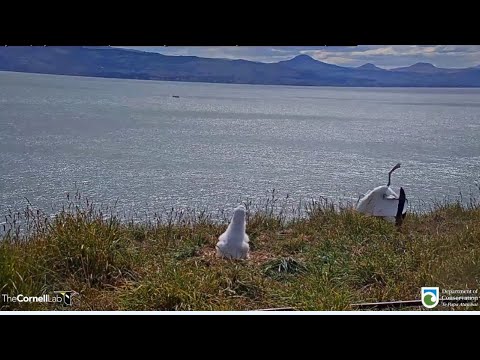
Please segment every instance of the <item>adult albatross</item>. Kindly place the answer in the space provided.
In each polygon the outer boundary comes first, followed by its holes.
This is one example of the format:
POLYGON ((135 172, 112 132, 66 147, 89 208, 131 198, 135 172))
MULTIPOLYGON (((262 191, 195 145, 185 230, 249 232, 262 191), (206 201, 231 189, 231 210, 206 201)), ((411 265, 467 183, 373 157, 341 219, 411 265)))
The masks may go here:
POLYGON ((395 222, 397 226, 401 225, 406 215, 406 207, 405 205, 407 201, 404 189, 401 186, 399 195, 390 187, 391 181, 391 174, 402 165, 398 162, 390 171, 388 174, 388 181, 387 185, 379 186, 368 192, 357 202, 356 210, 367 215, 381 217, 389 221, 395 222))

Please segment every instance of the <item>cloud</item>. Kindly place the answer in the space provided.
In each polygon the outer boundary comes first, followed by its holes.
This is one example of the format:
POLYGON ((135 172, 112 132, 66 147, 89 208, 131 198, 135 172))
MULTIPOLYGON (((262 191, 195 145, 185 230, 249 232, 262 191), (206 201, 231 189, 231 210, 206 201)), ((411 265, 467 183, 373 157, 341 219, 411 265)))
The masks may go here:
POLYGON ((318 60, 334 64, 350 64, 353 66, 359 66, 368 62, 384 68, 388 68, 411 65, 418 62, 429 62, 439 67, 466 67, 478 65, 480 62, 480 46, 443 46, 423 45, 419 46, 413 45, 410 46, 406 45, 399 46, 395 45, 392 46, 364 46, 353 49, 337 48, 329 48, 318 50, 305 50, 301 52, 311 56, 318 60))
POLYGON ((398 55, 398 52, 393 49, 393 47, 383 47, 385 48, 368 49, 370 50, 360 51, 354 51, 349 54, 352 56, 356 56, 360 55, 369 56, 379 56, 394 55, 398 55))
POLYGON ((247 46, 203 47, 199 46, 193 47, 133 47, 139 50, 158 52, 167 55, 176 55, 231 59, 242 59, 261 62, 276 62, 290 59, 300 54, 307 54, 318 60, 337 65, 352 66, 358 66, 368 63, 372 63, 380 67, 387 68, 406 66, 419 62, 429 62, 439 67, 454 68, 476 66, 480 64, 480 46, 476 45, 358 45, 360 46, 324 47, 276 46, 272 47, 260 46, 247 46))

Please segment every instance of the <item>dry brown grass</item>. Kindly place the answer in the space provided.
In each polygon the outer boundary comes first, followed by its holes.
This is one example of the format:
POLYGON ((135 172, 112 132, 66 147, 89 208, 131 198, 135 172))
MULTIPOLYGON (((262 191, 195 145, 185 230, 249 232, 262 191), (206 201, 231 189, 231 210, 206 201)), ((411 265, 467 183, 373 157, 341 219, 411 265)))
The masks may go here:
MULTIPOLYGON (((265 211, 250 214, 247 226, 252 248, 250 259, 241 261, 219 259, 215 257, 215 242, 227 225, 215 223, 207 217, 188 218, 172 215, 167 221, 136 224, 121 222, 113 215, 107 216, 91 204, 83 207, 70 206, 50 221, 40 213, 30 211, 29 230, 22 235, 10 218, 11 230, 0 243, 0 294, 37 296, 57 290, 73 289, 79 293, 70 310, 248 310, 278 307, 294 307, 300 310, 350 310, 351 303, 419 299, 421 286, 438 286, 442 289, 478 289, 480 277, 480 206, 463 207, 458 204, 440 205, 427 214, 410 214, 400 230, 383 220, 367 217, 350 210, 335 211, 331 206, 311 206, 309 217, 287 220, 267 206, 265 211)), ((0 303, 1 310, 66 310, 61 306, 49 303, 0 303)), ((460 310, 480 310, 477 306, 460 310)), ((439 305, 436 310, 451 309, 439 305)))

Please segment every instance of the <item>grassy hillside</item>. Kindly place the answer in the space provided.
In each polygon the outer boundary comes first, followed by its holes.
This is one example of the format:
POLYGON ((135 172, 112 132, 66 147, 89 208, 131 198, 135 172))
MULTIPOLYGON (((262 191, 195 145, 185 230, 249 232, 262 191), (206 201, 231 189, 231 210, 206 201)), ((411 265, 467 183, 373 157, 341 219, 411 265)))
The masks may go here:
MULTIPOLYGON (((286 220, 284 212, 275 212, 273 205, 249 215, 247 229, 251 239, 251 259, 241 261, 217 259, 214 252, 217 238, 226 228, 226 224, 217 224, 203 213, 190 216, 175 211, 142 223, 124 222, 112 214, 106 214, 88 201, 82 201, 78 195, 55 219, 30 209, 23 214, 8 214, 4 227, 7 232, 0 244, 0 294, 38 296, 58 290, 74 290, 80 294, 75 296, 72 307, 38 303, 0 303, 1 310, 248 310, 281 307, 293 307, 299 310, 352 310, 351 303, 419 299, 420 286, 438 286, 442 289, 478 289, 480 278, 480 207, 476 202, 464 208, 458 204, 438 205, 430 213, 419 215, 409 214, 400 231, 386 221, 367 217, 348 209, 337 212, 327 203, 310 205, 308 217, 286 220), (20 220, 25 231, 22 235, 18 225, 20 220)), ((456 310, 480 310, 476 307, 456 308, 456 310)), ((454 309, 438 306, 434 310, 454 309)), ((420 306, 408 310, 426 310, 420 306)))

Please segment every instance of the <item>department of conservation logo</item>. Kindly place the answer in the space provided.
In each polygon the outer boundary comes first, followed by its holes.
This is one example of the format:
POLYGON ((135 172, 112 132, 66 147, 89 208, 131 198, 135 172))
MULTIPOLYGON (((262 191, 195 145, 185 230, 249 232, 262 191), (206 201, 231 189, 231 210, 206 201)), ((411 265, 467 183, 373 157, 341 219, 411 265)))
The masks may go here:
POLYGON ((433 308, 437 306, 439 302, 440 295, 439 294, 439 287, 422 287, 421 290, 421 300, 423 305, 427 308, 433 308))

